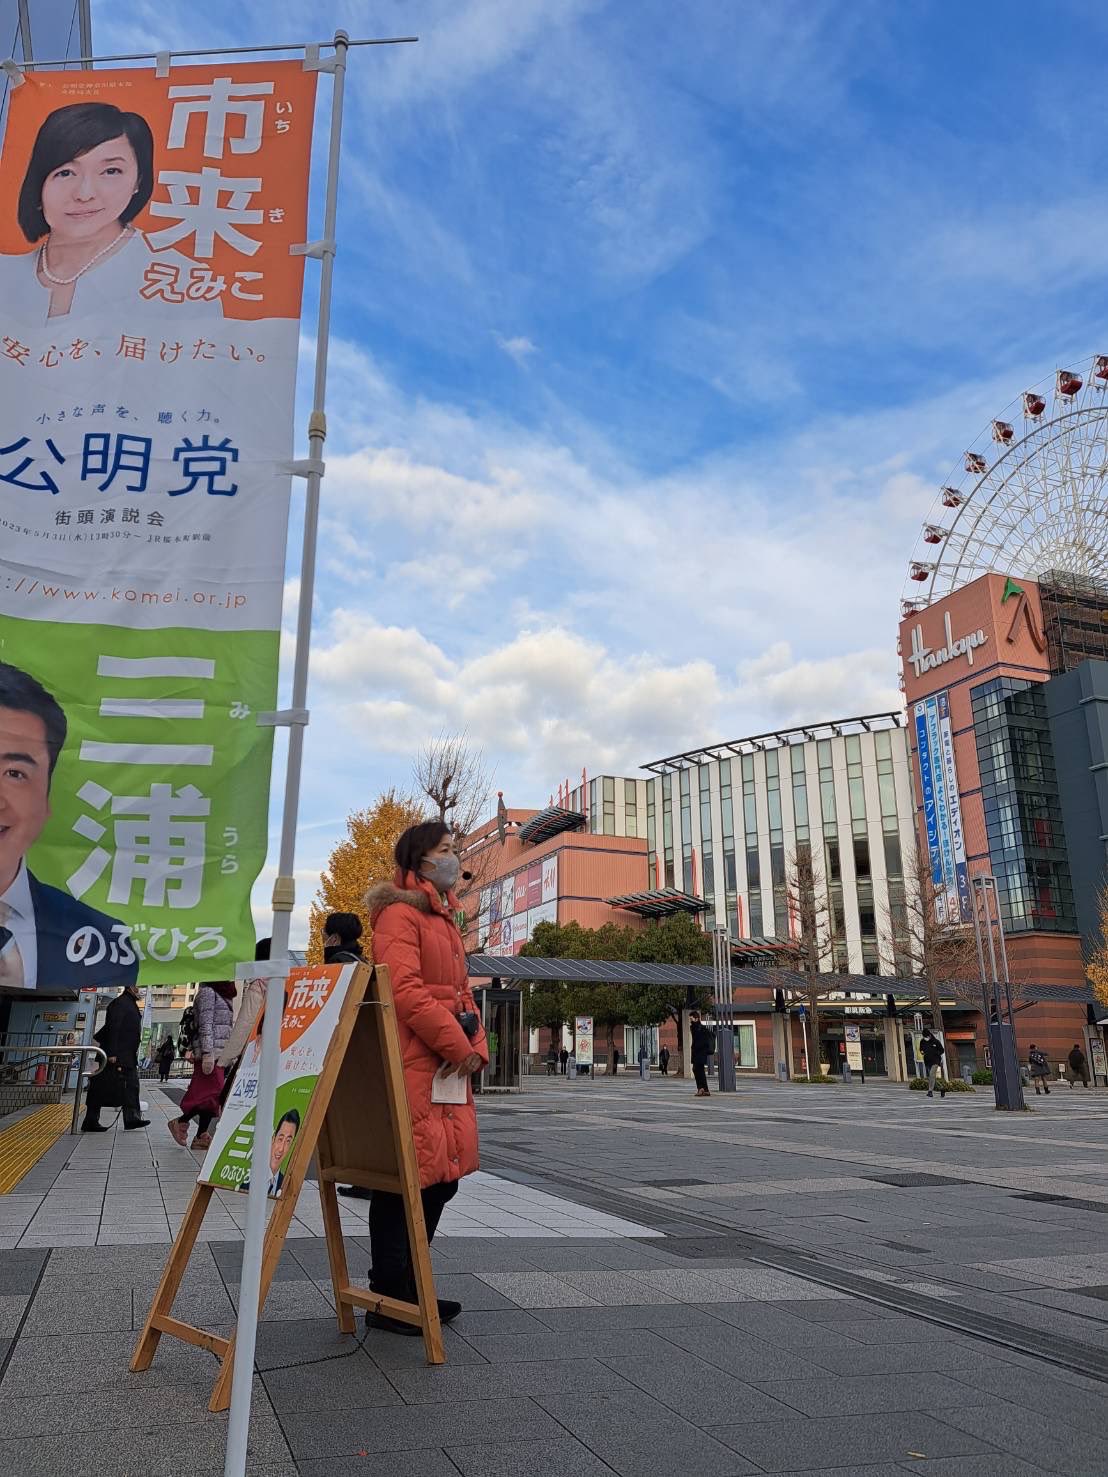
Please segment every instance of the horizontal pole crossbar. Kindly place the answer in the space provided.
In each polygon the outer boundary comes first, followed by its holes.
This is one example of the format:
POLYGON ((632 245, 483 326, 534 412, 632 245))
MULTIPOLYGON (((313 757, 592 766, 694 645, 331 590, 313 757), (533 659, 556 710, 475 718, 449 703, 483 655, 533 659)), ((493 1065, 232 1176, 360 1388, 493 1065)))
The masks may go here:
POLYGON ((283 52, 307 52, 309 48, 334 49, 338 44, 347 47, 374 46, 417 43, 419 38, 415 36, 380 37, 337 41, 335 38, 318 42, 277 44, 230 48, 221 48, 73 57, 39 61, 11 60, 20 71, 42 70, 131 61, 153 61, 157 63, 165 58, 172 59, 180 57, 212 57, 283 52))

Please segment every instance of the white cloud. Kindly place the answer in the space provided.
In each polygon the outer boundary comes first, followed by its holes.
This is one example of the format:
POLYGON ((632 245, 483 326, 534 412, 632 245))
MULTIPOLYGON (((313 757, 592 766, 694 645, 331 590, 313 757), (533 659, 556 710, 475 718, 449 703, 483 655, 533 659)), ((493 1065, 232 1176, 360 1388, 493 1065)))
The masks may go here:
POLYGON ((537 347, 528 337, 522 335, 507 337, 494 330, 493 335, 494 340, 504 353, 521 365, 532 355, 538 352, 537 347))

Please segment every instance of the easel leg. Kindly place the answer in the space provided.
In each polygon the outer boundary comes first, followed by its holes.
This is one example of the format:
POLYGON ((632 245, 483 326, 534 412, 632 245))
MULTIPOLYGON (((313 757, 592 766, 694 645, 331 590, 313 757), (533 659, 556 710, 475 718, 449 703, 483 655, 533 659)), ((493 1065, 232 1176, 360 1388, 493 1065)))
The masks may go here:
POLYGON ((153 1326, 154 1317, 169 1315, 186 1270, 207 1208, 214 1191, 212 1185, 198 1184, 195 1188, 166 1264, 130 1364, 131 1372, 145 1371, 150 1365, 161 1337, 161 1331, 153 1326))
MULTIPOLYGON (((285 1193, 278 1201, 266 1228, 259 1294, 259 1319, 285 1242, 287 1232, 295 1210, 297 1193, 285 1193)), ((234 1360, 235 1336, 233 1332, 209 1402, 209 1410, 213 1412, 223 1411, 230 1405, 234 1360)))
POLYGON ((427 1362, 431 1364, 444 1364, 446 1359, 425 1225, 417 1182, 414 1199, 409 1197, 405 1206, 409 1246, 418 1302, 422 1315, 422 1326, 427 1362))
POLYGON ((349 1275, 335 1183, 321 1177, 318 1183, 322 1212, 325 1239, 327 1247, 333 1290, 335 1294, 338 1323, 341 1332, 353 1334, 356 1330, 353 1308, 341 1300, 341 1290, 349 1284, 349 1275))

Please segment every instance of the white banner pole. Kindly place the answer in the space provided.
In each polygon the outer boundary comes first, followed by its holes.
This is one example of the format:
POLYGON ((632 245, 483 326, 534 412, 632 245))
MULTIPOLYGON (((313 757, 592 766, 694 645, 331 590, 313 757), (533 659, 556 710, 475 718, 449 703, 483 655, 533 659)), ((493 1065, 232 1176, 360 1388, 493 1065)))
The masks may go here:
POLYGON ((280 1065, 280 1041, 287 968, 287 960, 277 965, 258 963, 259 976, 276 967, 279 971, 267 979, 257 1099, 241 1271, 231 1399, 224 1477, 245 1477, 246 1470, 264 1238, 268 1201, 270 1143, 280 1065))
MULTIPOLYGON (((282 716, 290 728, 278 875, 274 885, 271 959, 287 966, 291 913, 295 899, 294 863, 304 732, 308 719, 306 705, 323 448, 326 435, 325 404, 342 122, 348 38, 344 31, 336 31, 334 60, 319 65, 332 69, 334 78, 322 241, 306 250, 321 260, 313 405, 309 423, 309 453, 296 644, 290 712, 282 716)), ((228 1438, 224 1477, 245 1477, 246 1471, 268 1182, 268 1151, 279 1064, 279 1041, 284 985, 271 977, 268 984, 251 1181, 245 1229, 228 1438)))

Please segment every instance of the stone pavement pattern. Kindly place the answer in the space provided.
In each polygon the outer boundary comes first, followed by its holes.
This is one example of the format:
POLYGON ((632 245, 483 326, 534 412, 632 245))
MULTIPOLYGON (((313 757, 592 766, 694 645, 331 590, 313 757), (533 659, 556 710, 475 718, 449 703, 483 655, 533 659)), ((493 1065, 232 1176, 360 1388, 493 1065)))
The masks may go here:
MULTIPOLYGON (((336 1332, 323 1245, 306 1214, 302 1234, 288 1241, 259 1334, 251 1470, 261 1477, 524 1477, 840 1473, 1027 1477, 1031 1473, 1107 1471, 1108 1385, 1018 1349, 942 1326, 944 1309, 979 1311, 1059 1347, 1102 1353, 1108 1380, 1106 1097, 1065 1098, 1019 1120, 993 1114, 988 1095, 930 1103, 902 1090, 805 1088, 746 1083, 736 1099, 693 1100, 684 1085, 630 1082, 543 1086, 481 1107, 487 1180, 458 1196, 459 1226, 433 1248, 440 1295, 460 1298, 466 1311, 447 1333, 448 1365, 427 1369, 419 1340, 336 1332), (812 1278, 767 1264, 782 1253, 815 1255, 812 1278), (906 1316, 889 1298, 912 1294, 929 1316, 906 1316), (848 1289, 829 1285, 819 1268, 851 1278, 848 1289), (495 1223, 498 1196, 514 1224, 495 1223), (609 1223, 578 1233, 594 1212, 609 1223), (519 1232, 531 1209, 538 1235, 519 1232)), ((227 1419, 205 1411, 215 1363, 205 1352, 164 1339, 150 1372, 130 1376, 125 1365, 162 1266, 179 1195, 187 1196, 196 1162, 152 1130, 60 1145, 0 1206, 0 1215, 38 1205, 0 1261, 0 1469, 25 1474, 219 1474, 227 1419), (119 1237, 118 1244, 64 1244, 61 1209, 119 1237), (51 1209, 50 1246, 25 1241, 45 1206, 51 1209)), ((242 1247, 232 1224, 198 1247, 174 1311, 220 1331, 231 1327, 242 1247)), ((365 1233, 347 1226, 352 1268, 367 1262, 365 1233)))

